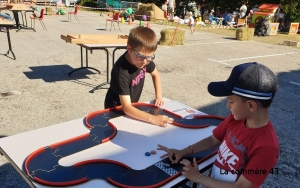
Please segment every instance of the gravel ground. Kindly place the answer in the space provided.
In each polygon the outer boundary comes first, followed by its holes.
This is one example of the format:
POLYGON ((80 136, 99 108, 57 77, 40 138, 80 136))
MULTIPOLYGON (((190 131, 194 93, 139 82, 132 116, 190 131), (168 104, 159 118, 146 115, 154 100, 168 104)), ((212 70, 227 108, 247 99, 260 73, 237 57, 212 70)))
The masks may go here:
MULTIPOLYGON (((44 22, 48 31, 43 30, 40 24, 36 23, 36 32, 28 30, 22 30, 18 32, 11 30, 12 47, 17 59, 13 60, 0 54, 0 78, 1 82, 0 93, 0 138, 6 137, 83 117, 95 110, 103 109, 103 102, 107 89, 96 90, 93 94, 89 92, 99 84, 106 81, 105 54, 101 51, 94 51, 89 57, 90 66, 100 69, 101 75, 89 70, 78 71, 68 78, 68 72, 80 66, 80 50, 78 46, 67 43, 60 39, 60 34, 121 34, 118 31, 105 31, 105 18, 93 13, 79 12, 80 23, 67 23, 67 16, 45 16, 44 22)), ((300 76, 299 49, 284 46, 280 46, 252 41, 237 41, 233 38, 212 33, 197 31, 192 35, 186 30, 185 46, 159 46, 156 54, 157 58, 155 62, 161 74, 162 80, 164 97, 181 102, 205 113, 226 116, 229 112, 226 108, 226 99, 210 96, 207 91, 208 82, 227 79, 233 67, 238 64, 251 61, 256 61, 269 67, 277 74, 280 88, 270 109, 270 117, 278 134, 280 145, 280 157, 277 166, 279 174, 270 174, 262 187, 266 188, 273 187, 299 187, 300 183, 299 171, 300 167, 299 150, 300 131, 299 126, 299 116, 300 76)), ((22 188, 29 187, 4 156, 0 156, 0 186, 9 188, 18 187, 22 188)), ((150 77, 147 75, 141 101, 148 101, 154 99, 154 91, 150 77)), ((0 33, 1 46, 0 53, 3 54, 8 50, 6 33, 0 33)), ((136 26, 137 22, 132 25, 121 24, 122 34, 128 34, 130 29, 136 26)), ((160 30, 169 26, 157 24, 150 25, 160 38, 160 30)), ((124 51, 119 49, 117 56, 121 55, 124 51)))

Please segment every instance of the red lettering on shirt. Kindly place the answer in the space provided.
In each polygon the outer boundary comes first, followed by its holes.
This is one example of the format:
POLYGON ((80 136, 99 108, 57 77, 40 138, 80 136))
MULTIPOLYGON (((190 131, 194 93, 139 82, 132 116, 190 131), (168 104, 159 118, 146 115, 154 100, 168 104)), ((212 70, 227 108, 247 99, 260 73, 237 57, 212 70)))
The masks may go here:
POLYGON ((145 67, 141 69, 140 74, 136 76, 137 77, 133 79, 132 82, 132 87, 139 84, 141 79, 143 79, 145 77, 146 69, 145 67))

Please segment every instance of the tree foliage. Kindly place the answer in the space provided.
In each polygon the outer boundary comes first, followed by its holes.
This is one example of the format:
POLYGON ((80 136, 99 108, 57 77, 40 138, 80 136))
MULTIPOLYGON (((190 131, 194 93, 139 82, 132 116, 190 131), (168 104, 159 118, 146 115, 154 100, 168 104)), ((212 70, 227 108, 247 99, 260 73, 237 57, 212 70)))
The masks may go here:
POLYGON ((300 22, 300 0, 280 0, 280 2, 281 6, 280 6, 283 11, 285 15, 285 19, 286 19, 292 22, 300 22))
MULTIPOLYGON (((280 4, 280 7, 285 15, 285 18, 293 22, 300 22, 300 0, 248 0, 248 4, 250 9, 256 5, 258 6, 265 3, 274 4, 280 4)), ((239 9, 242 4, 243 0, 206 0, 207 5, 207 9, 215 9, 215 10, 219 8, 222 10, 234 10, 239 9)), ((152 3, 156 4, 159 8, 163 4, 165 0, 141 0, 138 2, 145 3, 152 3)), ((190 0, 175 0, 176 2, 176 7, 179 7, 180 2, 182 2, 182 4, 186 5, 190 2, 194 2, 190 0)), ((198 4, 200 3, 200 0, 198 0, 194 1, 198 4)), ((136 0, 132 0, 130 1, 134 1, 136 0)))

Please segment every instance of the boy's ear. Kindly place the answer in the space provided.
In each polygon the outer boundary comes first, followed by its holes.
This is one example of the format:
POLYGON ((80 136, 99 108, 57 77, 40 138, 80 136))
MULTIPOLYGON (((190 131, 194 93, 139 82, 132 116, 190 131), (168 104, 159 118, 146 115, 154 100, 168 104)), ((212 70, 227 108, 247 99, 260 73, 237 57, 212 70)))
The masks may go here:
POLYGON ((131 51, 131 49, 132 49, 130 45, 127 45, 127 51, 131 51))
POLYGON ((254 112, 257 108, 258 107, 256 102, 252 100, 247 100, 247 104, 248 108, 251 112, 254 112))

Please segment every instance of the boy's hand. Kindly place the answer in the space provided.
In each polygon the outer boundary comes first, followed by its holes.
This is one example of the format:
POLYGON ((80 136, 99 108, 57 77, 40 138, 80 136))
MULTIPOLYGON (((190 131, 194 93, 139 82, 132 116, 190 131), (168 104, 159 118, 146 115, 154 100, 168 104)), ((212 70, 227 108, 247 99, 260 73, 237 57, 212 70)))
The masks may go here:
POLYGON ((168 116, 162 115, 155 115, 155 117, 154 115, 151 123, 155 125, 161 126, 162 127, 166 127, 168 123, 171 124, 172 124, 174 120, 173 118, 169 118, 168 116))
POLYGON ((171 164, 177 164, 179 161, 183 156, 182 152, 180 151, 182 150, 170 149, 168 148, 159 144, 158 145, 157 151, 158 150, 162 150, 166 152, 168 152, 160 157, 163 158, 168 156, 170 161, 173 163, 171 164))
POLYGON ((192 166, 191 162, 185 159, 183 159, 180 163, 184 165, 182 175, 184 175, 186 178, 195 182, 197 182, 198 177, 200 177, 200 175, 197 162, 196 163, 196 158, 193 158, 193 164, 192 166))
POLYGON ((160 98, 155 98, 154 101, 154 105, 160 107, 164 105, 164 101, 160 98))

